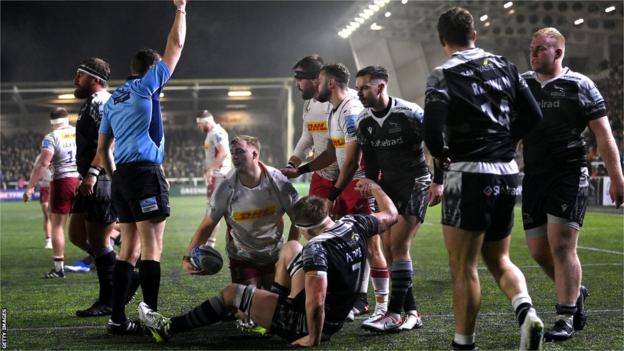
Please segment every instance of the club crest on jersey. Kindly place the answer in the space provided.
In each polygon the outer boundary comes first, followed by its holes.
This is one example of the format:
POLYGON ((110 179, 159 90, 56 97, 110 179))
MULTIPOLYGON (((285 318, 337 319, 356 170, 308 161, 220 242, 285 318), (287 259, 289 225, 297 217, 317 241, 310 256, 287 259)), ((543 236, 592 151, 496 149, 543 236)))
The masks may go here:
POLYGON ((243 221, 254 220, 265 217, 270 216, 275 214, 277 210, 275 206, 265 208, 246 211, 238 211, 233 213, 232 218, 237 221, 243 221))

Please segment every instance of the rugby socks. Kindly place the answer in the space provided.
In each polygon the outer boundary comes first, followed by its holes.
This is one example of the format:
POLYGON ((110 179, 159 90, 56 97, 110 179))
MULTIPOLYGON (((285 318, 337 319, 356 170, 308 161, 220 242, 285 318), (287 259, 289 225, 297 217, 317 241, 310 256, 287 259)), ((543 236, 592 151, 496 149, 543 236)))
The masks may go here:
POLYGON ((557 315, 556 320, 561 320, 565 321, 567 325, 571 327, 573 324, 573 315, 577 312, 577 308, 575 304, 557 304, 556 307, 556 311, 557 315))
POLYGON ((113 273, 116 260, 116 254, 110 247, 106 247, 100 252, 98 254, 95 259, 95 264, 97 272, 99 285, 99 302, 107 306, 112 306, 113 286, 113 273))
POLYGON ((111 320, 115 323, 123 323, 127 320, 125 313, 125 307, 130 281, 134 273, 134 267, 126 261, 117 260, 113 270, 113 286, 112 311, 111 320))
POLYGON ((278 295, 287 297, 290 293, 290 289, 274 281, 271 286, 270 291, 271 292, 278 294, 278 295))
POLYGON ((406 261, 396 261, 392 263, 390 276, 392 281, 391 294, 388 308, 388 312, 400 314, 404 306, 406 294, 412 283, 412 263, 411 259, 406 261))
POLYGON ((54 267, 55 271, 59 272, 64 270, 64 256, 53 256, 54 267))
POLYGON ((160 262, 152 260, 142 260, 139 271, 140 281, 144 301, 153 311, 157 311, 157 308, 161 274, 160 262))
POLYGON ((475 334, 469 335, 463 335, 455 333, 454 339, 451 345, 452 349, 455 350, 472 350, 476 349, 475 342, 475 334))
POLYGON ((172 334, 190 330, 195 328, 212 324, 220 321, 230 314, 224 303, 222 296, 219 295, 211 298, 185 314, 171 318, 170 331, 172 334))
POLYGON ((417 311, 417 306, 415 298, 413 294, 413 288, 411 280, 410 282, 410 286, 407 291, 406 294, 404 305, 404 311, 407 312, 417 311))
POLYGON ((371 267, 370 276, 371 276, 376 300, 376 306, 375 310, 382 309, 387 311, 387 307, 389 295, 389 277, 390 275, 387 267, 379 268, 371 267))
POLYGON ((523 324, 527 313, 532 306, 532 301, 529 295, 521 293, 516 295, 512 299, 512 306, 515 312, 516 317, 520 326, 523 324))

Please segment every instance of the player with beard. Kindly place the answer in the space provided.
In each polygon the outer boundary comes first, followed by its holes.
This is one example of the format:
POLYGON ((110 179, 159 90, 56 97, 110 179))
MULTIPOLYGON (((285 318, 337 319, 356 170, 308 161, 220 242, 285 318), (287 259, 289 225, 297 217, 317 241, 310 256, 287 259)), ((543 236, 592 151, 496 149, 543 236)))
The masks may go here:
MULTIPOLYGON (((347 68, 342 63, 323 66, 320 70, 317 87, 318 91, 316 99, 322 103, 330 103, 332 107, 327 120, 328 130, 328 137, 326 150, 315 156, 312 161, 288 172, 295 176, 327 167, 335 161, 338 165, 338 176, 327 193, 327 199, 332 202, 331 212, 335 219, 347 214, 371 214, 370 199, 362 197, 355 189, 356 180, 366 178, 360 163, 361 155, 357 142, 356 120, 362 106, 357 97, 348 86, 350 74, 347 68)), ((384 314, 387 308, 389 276, 386 260, 381 249, 381 240, 380 236, 373 236, 368 246, 368 259, 371 265, 365 268, 373 279, 373 286, 375 290, 376 303, 374 315, 384 314)), ((368 312, 369 307, 366 301, 369 274, 364 274, 359 297, 348 319, 352 320, 358 315, 368 312)))
POLYGON ((73 204, 69 230, 72 241, 95 258, 95 264, 98 276, 99 288, 99 294, 97 300, 88 308, 76 311, 76 315, 80 317, 95 317, 111 314, 112 302, 112 275, 117 256, 110 243, 110 238, 117 216, 111 200, 111 178, 103 168, 103 161, 96 155, 98 134, 104 105, 111 96, 106 89, 108 80, 111 73, 109 63, 99 58, 88 58, 81 62, 77 69, 74 79, 75 90, 73 95, 77 98, 86 100, 81 107, 76 125, 76 143, 77 147, 76 160, 82 181, 73 204))
POLYGON ((390 277, 392 286, 387 313, 373 316, 362 323, 362 328, 379 332, 393 332, 397 330, 410 330, 421 327, 422 323, 413 294, 412 281, 413 269, 410 251, 412 241, 424 220, 428 204, 432 206, 440 202, 443 187, 442 173, 438 172, 438 179, 432 184, 430 172, 425 162, 422 130, 423 110, 416 104, 394 97, 390 97, 387 92, 388 74, 385 68, 380 66, 369 66, 360 70, 356 76, 356 86, 360 100, 365 108, 359 115, 358 128, 358 142, 362 150, 367 178, 378 181, 382 188, 393 201, 399 212, 398 222, 382 235, 386 257, 391 265, 390 277), (401 319, 401 313, 404 309, 406 315, 401 319))

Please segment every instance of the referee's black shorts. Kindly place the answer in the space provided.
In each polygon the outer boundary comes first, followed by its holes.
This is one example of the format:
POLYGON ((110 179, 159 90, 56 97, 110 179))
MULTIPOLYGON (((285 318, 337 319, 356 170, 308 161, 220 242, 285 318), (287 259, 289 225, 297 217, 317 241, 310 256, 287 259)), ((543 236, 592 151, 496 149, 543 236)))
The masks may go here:
POLYGON ((138 162, 134 163, 118 164, 112 180, 112 193, 113 203, 117 212, 120 223, 131 223, 163 217, 168 217, 170 214, 168 187, 160 165, 146 162, 138 162))

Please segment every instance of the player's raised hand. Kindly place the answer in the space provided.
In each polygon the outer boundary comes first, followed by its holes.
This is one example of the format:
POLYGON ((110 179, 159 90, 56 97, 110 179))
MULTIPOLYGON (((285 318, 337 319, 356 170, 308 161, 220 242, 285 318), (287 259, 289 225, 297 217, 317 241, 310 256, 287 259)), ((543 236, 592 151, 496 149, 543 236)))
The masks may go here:
POLYGON ((187 0, 174 0, 173 2, 175 7, 179 9, 183 9, 186 5, 187 4, 187 0))

